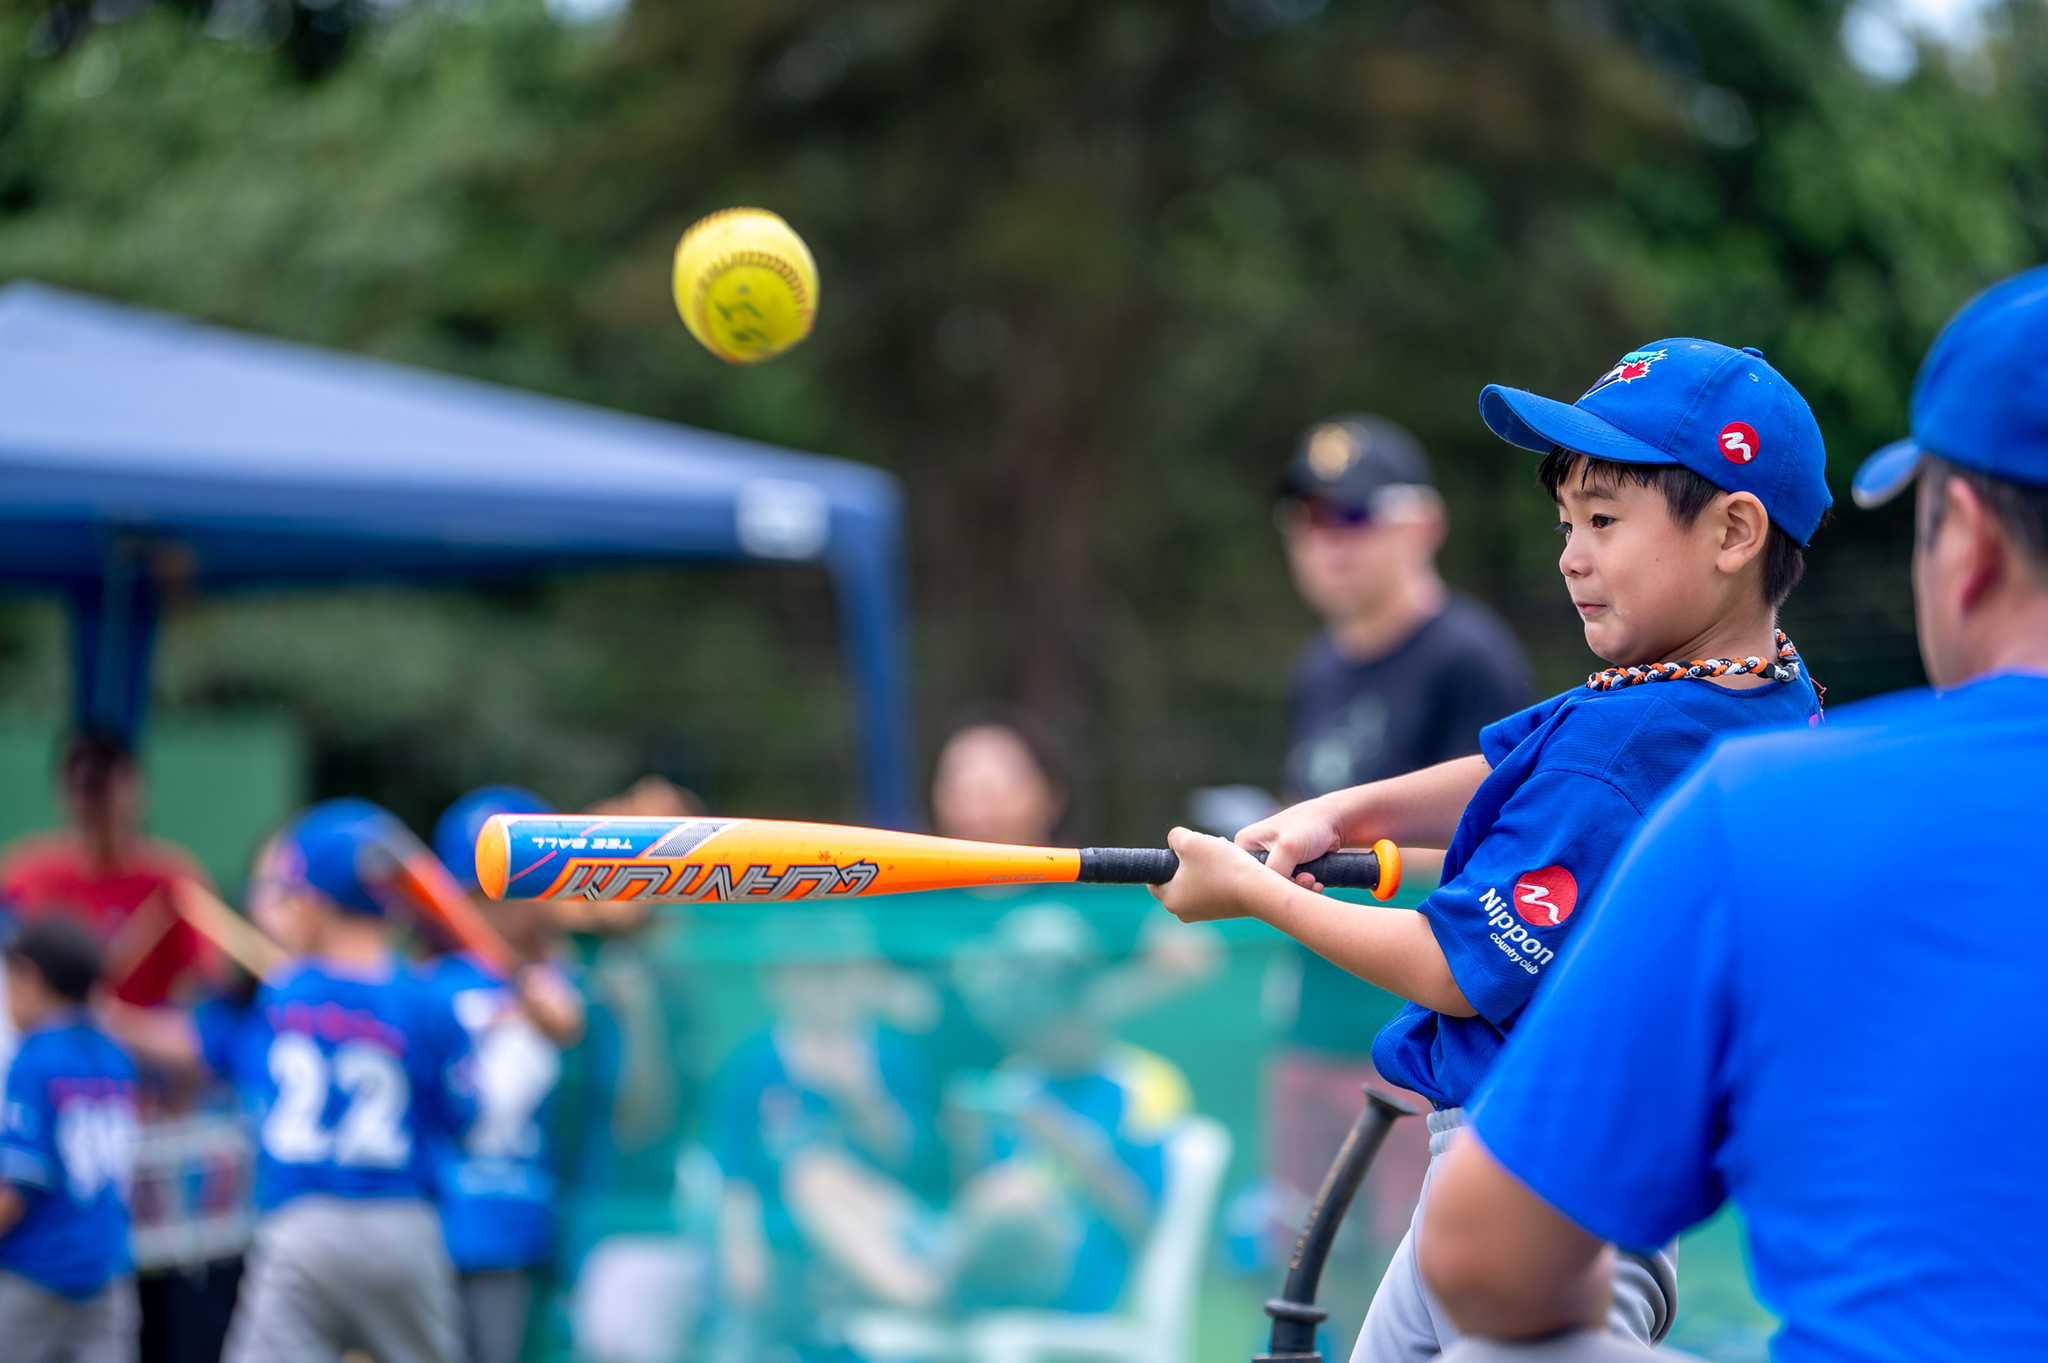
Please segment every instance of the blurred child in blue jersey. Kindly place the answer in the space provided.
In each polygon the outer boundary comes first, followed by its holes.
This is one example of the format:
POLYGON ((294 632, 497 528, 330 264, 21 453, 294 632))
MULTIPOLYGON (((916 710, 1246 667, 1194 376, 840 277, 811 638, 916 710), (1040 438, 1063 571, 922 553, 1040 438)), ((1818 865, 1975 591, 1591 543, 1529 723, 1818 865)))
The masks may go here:
MULTIPOLYGON (((1574 916, 1650 809, 1719 736, 1740 729, 1818 723, 1820 700, 1776 614, 1803 569, 1802 551, 1830 508, 1821 431, 1802 396, 1756 352, 1678 337, 1628 353, 1573 404, 1494 385, 1481 393, 1481 416, 1503 440, 1546 455, 1537 476, 1556 503, 1565 544, 1558 564, 1592 652, 1613 664, 1580 686, 1483 729, 1479 754, 1313 798, 1239 832, 1237 845, 1178 829, 1168 839, 1183 861, 1175 881, 1155 892, 1183 919, 1256 915, 1349 971, 1411 1001, 1377 1038, 1372 1057, 1381 1075, 1431 1099, 1431 1166, 1422 1199, 1469 1101, 1581 919, 1574 916), (1367 911, 1321 898, 1292 868, 1333 848, 1379 840, 1447 849, 1441 886, 1414 912, 1367 911), (1246 849, 1268 851, 1264 867, 1246 849)), ((1421 1279, 1415 1258, 1420 1209, 1371 1304, 1353 1359, 1382 1363, 1432 1358, 1458 1334, 1421 1279)), ((1664 1250, 1627 1259, 1615 1277, 1614 1327, 1651 1343, 1670 1327, 1675 1287, 1671 1256, 1664 1250)))
POLYGON ((880 954, 868 921, 855 911, 826 908, 782 915, 762 923, 761 938, 778 956, 763 973, 762 988, 775 1011, 771 1026, 742 1042, 721 1067, 711 1086, 706 1135, 724 1178, 719 1214, 719 1268, 733 1316, 727 1328, 752 1335, 752 1347, 780 1346, 810 1357, 830 1352, 837 1313, 871 1298, 898 1302, 921 1292, 922 1267, 897 1263, 890 1238, 895 1215, 920 1205, 912 1190, 941 1193, 945 1169, 934 1122, 935 1097, 917 1046, 881 1020, 895 971, 880 954))
POLYGON ((297 918, 304 929, 306 956, 280 970, 259 991, 253 1016, 205 1036, 209 1063, 227 1075, 256 1111, 258 1230, 227 1345, 229 1363, 333 1361, 345 1349, 361 1349, 383 1363, 456 1363, 459 1353, 455 1281, 432 1196, 429 1148, 466 1130, 474 1107, 463 1075, 469 1041, 450 1010, 391 948, 386 889, 374 878, 400 828, 393 816, 366 801, 345 799, 314 805, 283 832, 271 857, 273 912, 297 918))
POLYGON ((6 950, 7 1003, 22 1040, 7 1075, 4 1120, 0 1120, 0 1355, 15 1363, 126 1363, 137 1355, 138 1314, 128 1249, 129 1195, 136 1125, 136 1074, 118 1046, 94 1026, 84 1006, 101 967, 93 935, 71 919, 51 916, 31 923, 6 950))
POLYGON ((1163 1056, 1113 1039, 1109 1024, 1129 1009, 1119 993, 1128 986, 1129 970, 1110 970, 1101 935, 1079 912, 1065 905, 1043 904, 1011 911, 985 940, 961 954, 956 967, 969 1007, 1011 1053, 980 1086, 956 1085, 948 1099, 974 1117, 969 1161, 980 1169, 953 1204, 959 1259, 953 1269, 956 1300, 968 1307, 1046 1307, 1075 1312, 1107 1311, 1122 1295, 1132 1260, 1151 1228, 1165 1184, 1165 1138, 1192 1109, 1192 1096, 1182 1072, 1163 1056))
POLYGON ((542 797, 517 787, 498 785, 476 789, 449 806, 435 826, 434 850, 447 869, 468 888, 479 909, 529 967, 516 993, 467 951, 442 956, 429 970, 429 984, 469 1034, 476 1116, 464 1137, 435 1144, 435 1178, 449 1252, 458 1274, 464 1344, 469 1363, 516 1363, 523 1350, 535 1271, 551 1262, 555 1246, 556 1176, 551 1138, 553 1099, 562 1074, 562 1050, 580 1040, 585 1022, 582 1001, 552 960, 558 948, 550 906, 542 901, 492 901, 480 893, 475 870, 476 835, 492 815, 553 813, 542 797))
MULTIPOLYGON (((1151 1229, 1165 1181, 1165 1138, 1190 1108, 1187 1083, 1170 1061, 1111 1039, 1108 1023, 1124 1011, 1126 976, 1110 969, 1096 930, 1069 906, 1041 904, 1009 912, 957 960, 962 995, 1011 1054, 991 1075, 956 1083, 948 1096, 965 1178, 944 1211, 937 1210, 898 1173, 915 1150, 914 1115, 924 1106, 908 1067, 891 1067, 882 1049, 867 1060, 869 1097, 896 1133, 892 1168, 873 1157, 875 1118, 858 1119, 844 1096, 826 1099, 816 1078, 749 1087, 760 1107, 733 1110, 735 1131, 762 1153, 737 1167, 764 1185, 792 1245, 806 1249, 843 1281, 837 1299, 810 1298, 807 1313, 830 1329, 829 1311, 866 1300, 921 1310, 1055 1309, 1078 1312, 1107 1311, 1122 1295, 1134 1253, 1151 1229)), ((852 1009, 874 992, 842 967, 837 974, 852 1009)), ((842 1060, 834 1087, 844 1091, 849 1068, 842 1060)))

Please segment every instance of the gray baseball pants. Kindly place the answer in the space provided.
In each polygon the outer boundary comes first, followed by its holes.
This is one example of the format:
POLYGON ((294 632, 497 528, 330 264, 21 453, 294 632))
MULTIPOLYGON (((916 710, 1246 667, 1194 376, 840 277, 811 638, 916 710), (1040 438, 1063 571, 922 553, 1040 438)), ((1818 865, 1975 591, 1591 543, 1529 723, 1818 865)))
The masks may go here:
POLYGON ((113 1279, 95 1296, 79 1302, 51 1291, 24 1277, 0 1270, 0 1354, 12 1363, 135 1363, 139 1346, 140 1318, 134 1279, 126 1275, 113 1279))
POLYGON ((1511 1343, 1468 1337, 1446 1350, 1441 1363, 1700 1363, 1693 1355, 1662 1348, 1653 1349, 1636 1340, 1609 1332, 1579 1331, 1550 1339, 1524 1343, 1511 1343))
MULTIPOLYGON (((1462 1337, 1423 1280, 1418 1267, 1415 1245, 1431 1186, 1457 1130, 1466 1123, 1462 1108, 1429 1113, 1430 1163, 1411 1226, 1398 1246, 1371 1304, 1351 1356, 1351 1363, 1431 1363, 1462 1337)), ((1613 1333, 1649 1347, 1668 1331, 1675 1306, 1676 1245, 1671 1245, 1647 1260, 1626 1254, 1618 1256, 1609 1326, 1613 1333)))
POLYGON ((224 1363, 335 1363, 346 1349, 362 1350, 381 1363, 461 1363, 456 1276, 447 1254, 438 1211, 423 1199, 358 1199, 311 1195, 295 1198, 260 1221, 224 1353, 224 1363))

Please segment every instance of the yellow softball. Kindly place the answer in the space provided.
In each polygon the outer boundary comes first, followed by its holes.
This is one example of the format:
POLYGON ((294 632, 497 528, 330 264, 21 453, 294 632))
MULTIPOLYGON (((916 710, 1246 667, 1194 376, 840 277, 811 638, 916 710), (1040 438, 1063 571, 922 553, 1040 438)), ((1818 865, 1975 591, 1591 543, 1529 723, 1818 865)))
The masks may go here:
POLYGON ((812 329, 820 283, 813 257, 802 239, 777 214, 756 208, 734 208, 714 213, 693 224, 680 238, 674 258, 672 285, 677 308, 692 335, 716 356, 732 364, 750 364, 772 357, 801 341, 812 329))

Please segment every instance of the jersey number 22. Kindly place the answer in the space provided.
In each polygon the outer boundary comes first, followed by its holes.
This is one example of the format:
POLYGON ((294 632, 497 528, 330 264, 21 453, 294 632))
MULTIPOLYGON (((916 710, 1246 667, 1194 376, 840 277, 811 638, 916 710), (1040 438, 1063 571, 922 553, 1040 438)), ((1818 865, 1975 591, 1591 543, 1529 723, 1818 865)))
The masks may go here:
POLYGON ((295 1032, 276 1036, 268 1055, 268 1068, 278 1092, 262 1128, 262 1147, 274 1158, 286 1164, 333 1164, 352 1167, 399 1168, 410 1159, 413 1139, 404 1119, 410 1103, 409 1080, 399 1060, 389 1052, 358 1039, 338 1046, 331 1061, 312 1038, 295 1032), (339 1089, 346 1103, 331 1128, 324 1122, 331 1089, 339 1089))

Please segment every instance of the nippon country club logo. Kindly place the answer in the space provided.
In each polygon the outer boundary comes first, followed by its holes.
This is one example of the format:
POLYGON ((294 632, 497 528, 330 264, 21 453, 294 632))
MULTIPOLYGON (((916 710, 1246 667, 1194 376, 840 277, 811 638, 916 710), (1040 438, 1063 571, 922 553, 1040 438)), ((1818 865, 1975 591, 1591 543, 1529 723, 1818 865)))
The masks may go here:
POLYGON ((1655 362, 1664 358, 1668 352, 1664 350, 1640 350, 1627 353, 1619 362, 1603 375, 1582 395, 1581 400, 1615 383, 1631 383, 1647 376, 1655 362))
POLYGON ((1561 926, 1575 910, 1579 891, 1573 873, 1559 864, 1524 873, 1515 883, 1509 898, 1488 886, 1479 906, 1486 911, 1491 941, 1517 966, 1535 975, 1555 958, 1555 949, 1546 945, 1536 930, 1561 926))

